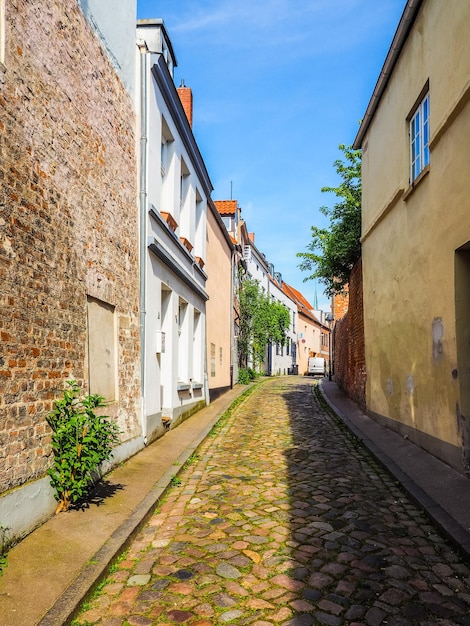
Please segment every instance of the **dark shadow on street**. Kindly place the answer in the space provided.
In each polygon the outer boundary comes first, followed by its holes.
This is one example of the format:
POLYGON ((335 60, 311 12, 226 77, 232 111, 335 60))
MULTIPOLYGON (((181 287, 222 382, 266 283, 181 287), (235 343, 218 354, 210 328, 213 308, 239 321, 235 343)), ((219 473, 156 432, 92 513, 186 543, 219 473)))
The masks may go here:
POLYGON ((89 508, 93 505, 99 507, 109 498, 113 496, 119 491, 123 490, 125 486, 121 484, 112 482, 106 479, 102 479, 95 483, 86 496, 78 501, 75 505, 69 508, 83 511, 89 508))

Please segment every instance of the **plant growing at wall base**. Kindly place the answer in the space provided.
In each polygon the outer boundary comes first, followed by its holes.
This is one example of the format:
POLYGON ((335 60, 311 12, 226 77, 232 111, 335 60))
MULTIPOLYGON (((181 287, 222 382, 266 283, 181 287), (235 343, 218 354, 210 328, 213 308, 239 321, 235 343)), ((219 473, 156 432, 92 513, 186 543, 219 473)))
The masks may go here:
POLYGON ((7 554, 9 546, 8 536, 8 532, 9 528, 0 525, 0 575, 2 575, 4 569, 7 565, 7 554))
POLYGON ((251 368, 240 368, 238 372, 238 382, 241 384, 248 384, 255 380, 258 376, 258 374, 251 368))
POLYGON ((56 512, 66 511, 69 507, 87 495, 98 473, 100 464, 104 461, 110 459, 113 447, 119 440, 119 430, 117 425, 106 416, 96 415, 95 409, 106 406, 104 398, 98 394, 88 395, 80 398, 80 386, 73 380, 68 382, 62 398, 56 402, 55 407, 46 419, 53 432, 52 437, 52 447, 54 458, 54 464, 48 471, 58 504, 56 512))

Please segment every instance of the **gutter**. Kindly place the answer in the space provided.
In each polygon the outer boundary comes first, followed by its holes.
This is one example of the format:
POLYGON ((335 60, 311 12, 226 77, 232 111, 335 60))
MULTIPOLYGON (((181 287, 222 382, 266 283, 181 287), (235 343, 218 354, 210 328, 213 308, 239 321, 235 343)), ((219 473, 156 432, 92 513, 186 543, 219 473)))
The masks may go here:
POLYGON ((365 135, 374 116, 384 92, 389 82, 391 75, 417 16, 419 9, 425 0, 408 0, 402 15, 380 74, 357 134, 353 144, 353 149, 360 149, 365 135))

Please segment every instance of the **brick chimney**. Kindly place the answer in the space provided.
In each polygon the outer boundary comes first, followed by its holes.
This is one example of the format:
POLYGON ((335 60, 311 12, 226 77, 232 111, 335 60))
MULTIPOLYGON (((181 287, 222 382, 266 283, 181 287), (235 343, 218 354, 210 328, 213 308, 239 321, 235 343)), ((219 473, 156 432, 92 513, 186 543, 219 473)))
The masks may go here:
POLYGON ((180 85, 177 89, 178 94, 182 104, 191 128, 192 128, 193 109, 193 105, 192 92, 191 88, 185 86, 183 78, 180 85))

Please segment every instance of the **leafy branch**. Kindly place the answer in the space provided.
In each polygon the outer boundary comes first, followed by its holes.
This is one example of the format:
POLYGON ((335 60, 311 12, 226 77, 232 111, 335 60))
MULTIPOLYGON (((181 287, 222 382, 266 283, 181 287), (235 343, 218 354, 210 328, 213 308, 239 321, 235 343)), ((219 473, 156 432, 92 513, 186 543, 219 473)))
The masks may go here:
POLYGON ((312 238, 307 247, 308 252, 299 252, 296 256, 302 259, 299 267, 302 271, 311 272, 303 281, 317 278, 326 286, 325 293, 330 296, 341 291, 348 284, 352 268, 361 255, 361 197, 362 193, 361 174, 361 152, 341 144, 339 147, 346 160, 337 159, 334 163, 337 173, 342 180, 337 187, 326 186, 320 190, 325 193, 334 193, 339 200, 332 208, 320 207, 321 213, 330 219, 330 228, 311 227, 312 238))
POLYGON ((238 348, 240 368, 246 368, 250 357, 255 367, 263 361, 266 353, 266 346, 270 343, 276 343, 284 345, 286 340, 286 332, 290 323, 290 315, 288 310, 282 303, 271 301, 269 297, 262 292, 257 281, 247 277, 242 283, 239 292, 239 304, 240 308, 238 348))

